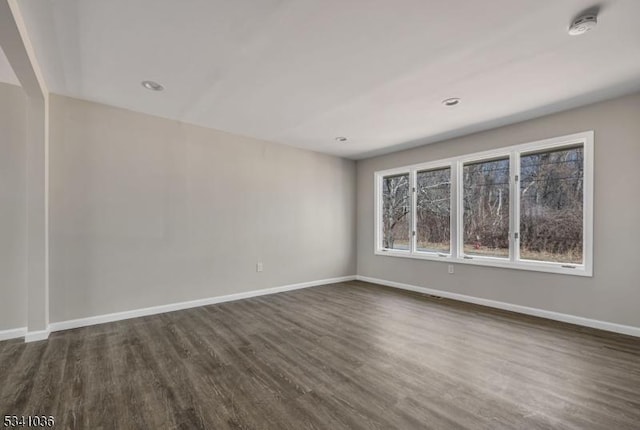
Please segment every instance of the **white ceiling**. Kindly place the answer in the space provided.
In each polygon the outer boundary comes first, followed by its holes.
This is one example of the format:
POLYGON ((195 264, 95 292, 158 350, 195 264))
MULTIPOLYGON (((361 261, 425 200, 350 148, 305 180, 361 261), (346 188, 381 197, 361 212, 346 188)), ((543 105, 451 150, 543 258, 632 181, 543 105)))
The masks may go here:
POLYGON ((19 86, 20 84, 4 52, 0 46, 0 82, 19 86))
POLYGON ((583 0, 235 0, 55 0, 18 0, 48 88, 58 93, 232 132, 347 157, 360 158, 522 120, 640 89, 640 0, 609 0, 601 7, 597 29, 577 38, 566 35, 571 18, 594 3, 583 0), (142 89, 141 80, 156 80, 167 88, 161 94, 142 89), (456 108, 443 108, 440 100, 454 96, 464 99, 456 108), (334 141, 335 136, 348 136, 346 144, 334 141))

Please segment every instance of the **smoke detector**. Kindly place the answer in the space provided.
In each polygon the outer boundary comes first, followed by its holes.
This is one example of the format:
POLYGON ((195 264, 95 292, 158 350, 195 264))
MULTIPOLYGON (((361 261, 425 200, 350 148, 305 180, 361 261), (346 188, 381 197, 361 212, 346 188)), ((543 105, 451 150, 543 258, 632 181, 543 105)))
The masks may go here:
POLYGON ((572 23, 569 28, 568 33, 573 36, 583 34, 589 31, 595 27, 597 23, 597 14, 587 14, 577 17, 572 23))

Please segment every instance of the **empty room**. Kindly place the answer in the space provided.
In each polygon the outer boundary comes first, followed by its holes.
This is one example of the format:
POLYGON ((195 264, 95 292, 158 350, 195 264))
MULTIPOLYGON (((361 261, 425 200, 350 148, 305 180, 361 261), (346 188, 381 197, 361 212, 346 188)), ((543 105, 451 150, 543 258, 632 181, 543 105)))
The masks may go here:
POLYGON ((640 0, 531 0, 0 0, 0 428, 111 429, 335 429, 640 430, 640 198, 640 0))

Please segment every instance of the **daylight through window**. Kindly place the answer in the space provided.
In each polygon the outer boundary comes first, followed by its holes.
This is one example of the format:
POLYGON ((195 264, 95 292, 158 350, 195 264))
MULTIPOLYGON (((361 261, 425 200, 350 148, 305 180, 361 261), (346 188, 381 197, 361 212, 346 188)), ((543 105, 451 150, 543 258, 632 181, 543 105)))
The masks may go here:
POLYGON ((593 150, 593 131, 558 138, 380 172, 376 172, 376 254, 543 271, 592 276, 593 150))
POLYGON ((417 251, 424 252, 433 252, 450 253, 451 201, 451 167, 417 172, 416 221, 417 251))
POLYGON ((509 196, 510 178, 509 157, 502 159, 465 164, 463 168, 464 200, 464 255, 480 255, 504 258, 509 258, 509 196))
POLYGON ((409 250, 409 244, 410 224, 409 226, 410 211, 409 174, 388 176, 383 179, 383 233, 384 247, 388 249, 405 250, 409 250))
POLYGON ((576 147, 521 155, 520 204, 520 255, 522 259, 579 264, 583 263, 583 215, 584 165, 583 147, 576 147))

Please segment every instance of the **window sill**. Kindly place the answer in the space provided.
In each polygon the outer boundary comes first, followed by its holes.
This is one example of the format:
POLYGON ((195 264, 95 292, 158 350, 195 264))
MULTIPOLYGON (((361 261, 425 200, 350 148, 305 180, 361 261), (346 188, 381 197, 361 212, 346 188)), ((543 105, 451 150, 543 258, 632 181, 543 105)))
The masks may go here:
POLYGON ((568 275, 587 277, 593 277, 592 271, 587 269, 584 265, 575 265, 575 268, 570 268, 562 267, 562 263, 553 263, 529 261, 525 261, 513 262, 496 258, 486 257, 460 258, 449 255, 440 256, 435 254, 426 253, 422 254, 416 253, 411 254, 409 251, 398 251, 390 250, 384 251, 379 249, 374 252, 375 255, 433 261, 444 262, 451 264, 466 264, 471 265, 493 267, 532 271, 568 275))

